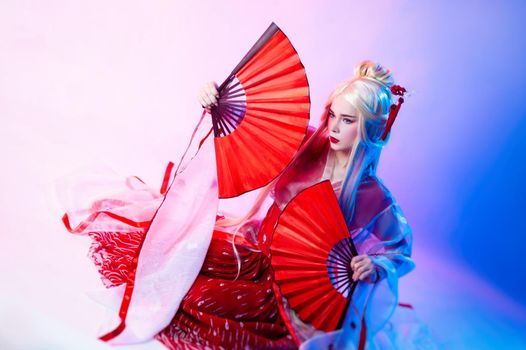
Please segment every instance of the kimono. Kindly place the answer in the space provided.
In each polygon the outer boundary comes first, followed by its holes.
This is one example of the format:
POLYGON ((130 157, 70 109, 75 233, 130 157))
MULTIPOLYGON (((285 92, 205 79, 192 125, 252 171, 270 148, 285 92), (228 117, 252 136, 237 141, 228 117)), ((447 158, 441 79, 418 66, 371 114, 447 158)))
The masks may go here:
MULTIPOLYGON (((419 342, 434 344, 427 332, 427 328, 413 317, 406 314, 412 314, 411 306, 404 303, 398 303, 398 279, 413 270, 415 265, 411 258, 412 248, 412 231, 402 210, 382 180, 370 171, 366 171, 358 184, 355 202, 355 211, 349 231, 359 255, 368 254, 375 266, 376 280, 372 283, 359 281, 353 294, 341 330, 327 333, 320 331, 309 325, 302 322, 295 312, 287 307, 286 299, 282 297, 284 318, 288 323, 290 332, 303 349, 409 349, 419 342), (397 329, 402 327, 410 328, 412 334, 404 338, 399 336, 397 329), (392 320, 395 310, 405 315, 405 319, 399 318, 392 320)), ((287 179, 283 187, 278 183, 274 192, 274 208, 276 217, 290 200, 303 189, 323 180, 331 179, 335 161, 334 154, 327 149, 316 153, 316 157, 304 162, 298 162, 298 168, 292 178, 287 179)), ((342 181, 331 182, 337 197, 341 191, 342 181)))
MULTIPOLYGON (((412 233, 402 211, 382 181, 372 173, 364 176, 358 188, 356 200, 356 213, 350 233, 360 254, 368 254, 375 264, 379 278, 375 283, 358 282, 341 330, 324 333, 303 322, 288 306, 272 277, 269 252, 273 228, 284 205, 300 190, 318 181, 329 178, 332 159, 328 152, 304 172, 306 176, 271 194, 274 200, 264 217, 245 222, 235 236, 227 229, 215 227, 215 221, 220 218, 213 141, 206 140, 199 151, 174 178, 167 190, 168 171, 160 192, 134 176, 107 181, 109 176, 99 174, 70 182, 64 180, 57 189, 66 212, 62 221, 71 233, 90 236, 92 242, 88 255, 97 267, 105 289, 90 292, 90 297, 107 308, 107 315, 101 325, 101 338, 111 344, 132 344, 156 339, 171 349, 313 349, 324 348, 347 349, 404 348, 412 339, 406 339, 406 344, 395 339, 396 331, 389 335, 384 331, 395 311, 398 307, 397 280, 415 267, 411 257, 412 233), (81 190, 89 194, 80 195, 81 190)), ((338 195, 342 182, 333 182, 333 188, 338 195)))

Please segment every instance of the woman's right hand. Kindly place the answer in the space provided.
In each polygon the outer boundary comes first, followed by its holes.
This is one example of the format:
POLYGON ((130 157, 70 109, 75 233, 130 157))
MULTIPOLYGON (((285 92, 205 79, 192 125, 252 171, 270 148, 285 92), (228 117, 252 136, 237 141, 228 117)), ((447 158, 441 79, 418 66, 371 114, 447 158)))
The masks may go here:
POLYGON ((202 107, 206 109, 209 114, 212 106, 217 106, 218 104, 219 94, 217 90, 218 86, 214 81, 210 81, 210 82, 204 85, 200 91, 198 96, 198 100, 202 107))

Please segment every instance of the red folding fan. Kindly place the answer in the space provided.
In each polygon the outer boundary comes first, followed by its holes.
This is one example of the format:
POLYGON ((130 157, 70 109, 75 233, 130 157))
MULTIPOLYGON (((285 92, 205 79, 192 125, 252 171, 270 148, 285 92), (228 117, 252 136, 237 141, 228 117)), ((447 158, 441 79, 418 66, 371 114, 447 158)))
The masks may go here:
POLYGON ((300 146, 306 134, 309 120, 310 105, 309 88, 305 70, 296 51, 286 36, 273 22, 261 37, 218 89, 219 95, 218 105, 211 108, 211 112, 214 131, 219 193, 220 198, 234 197, 267 184, 277 177, 290 162, 300 146))
POLYGON ((280 216, 274 232, 271 247, 271 262, 279 289, 286 298, 290 306, 302 320, 324 331, 331 331, 340 327, 357 282, 352 280, 352 271, 350 264, 352 257, 358 254, 350 236, 342 213, 330 182, 326 180, 304 190, 289 202, 280 216))

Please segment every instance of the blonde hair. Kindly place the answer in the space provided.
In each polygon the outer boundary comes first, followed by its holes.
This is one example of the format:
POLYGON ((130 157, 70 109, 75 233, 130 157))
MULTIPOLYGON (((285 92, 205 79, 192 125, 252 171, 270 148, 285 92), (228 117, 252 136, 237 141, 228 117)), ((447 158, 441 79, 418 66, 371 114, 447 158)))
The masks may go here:
MULTIPOLYGON (((375 175, 381 151, 389 139, 389 137, 382 141, 381 136, 387 123, 388 115, 394 99, 390 89, 394 81, 390 70, 377 63, 367 60, 359 63, 355 68, 353 78, 337 86, 330 96, 326 104, 326 115, 334 98, 341 95, 350 104, 358 110, 358 134, 349 156, 349 160, 339 200, 340 206, 349 227, 354 215, 355 201, 357 189, 361 180, 366 177, 375 175)), ((321 123, 327 123, 327 116, 321 123)))

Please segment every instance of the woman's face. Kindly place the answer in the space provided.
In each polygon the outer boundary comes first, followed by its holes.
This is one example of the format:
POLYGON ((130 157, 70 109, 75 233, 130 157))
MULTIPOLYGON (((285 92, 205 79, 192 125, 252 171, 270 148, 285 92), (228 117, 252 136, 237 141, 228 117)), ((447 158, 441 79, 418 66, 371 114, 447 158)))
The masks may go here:
POLYGON ((329 137, 331 148, 335 151, 348 151, 351 149, 358 134, 358 111, 348 102, 344 99, 342 95, 338 95, 333 101, 330 107, 328 117, 328 125, 329 137))

